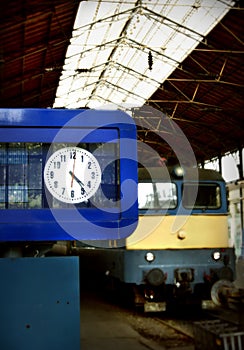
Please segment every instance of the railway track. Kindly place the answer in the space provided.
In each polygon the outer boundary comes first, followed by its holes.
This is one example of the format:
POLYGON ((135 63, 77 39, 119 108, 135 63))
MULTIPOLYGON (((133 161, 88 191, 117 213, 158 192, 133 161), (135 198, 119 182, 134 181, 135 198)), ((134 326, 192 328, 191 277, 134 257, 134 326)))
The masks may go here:
POLYGON ((154 317, 155 321, 164 326, 171 328, 176 332, 188 337, 194 342, 194 349, 205 350, 205 349, 212 350, 218 349, 231 350, 244 350, 244 329, 243 324, 240 323, 240 316, 237 310, 212 307, 199 313, 188 315, 186 313, 185 317, 180 317, 176 314, 175 317, 154 317))
POLYGON ((190 338, 194 339, 193 324, 191 321, 182 320, 170 319, 164 320, 160 318, 156 317, 155 320, 160 323, 175 330, 175 331, 180 333, 190 338))

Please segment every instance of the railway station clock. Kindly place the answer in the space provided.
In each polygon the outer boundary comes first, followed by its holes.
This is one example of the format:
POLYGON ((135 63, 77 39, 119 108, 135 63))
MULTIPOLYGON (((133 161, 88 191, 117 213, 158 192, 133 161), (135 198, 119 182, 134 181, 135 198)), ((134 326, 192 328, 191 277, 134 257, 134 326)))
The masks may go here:
POLYGON ((49 157, 44 168, 44 180, 47 188, 54 197, 62 202, 69 203, 80 203, 88 199, 95 194, 98 189, 101 182, 101 169, 98 161, 94 155, 86 150, 78 147, 66 147, 58 150, 49 157))
POLYGON ((137 187, 137 139, 135 123, 129 115, 121 111, 95 110, 29 109, 0 109, 0 242, 76 240, 99 240, 122 239, 127 237, 136 229, 138 218, 137 187))

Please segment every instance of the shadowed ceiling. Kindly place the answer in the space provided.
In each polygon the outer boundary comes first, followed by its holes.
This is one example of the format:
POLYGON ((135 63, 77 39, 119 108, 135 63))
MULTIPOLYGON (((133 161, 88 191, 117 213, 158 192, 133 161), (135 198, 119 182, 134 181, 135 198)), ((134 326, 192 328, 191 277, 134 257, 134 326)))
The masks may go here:
MULTIPOLYGON (((243 111, 244 107, 243 98, 243 62, 244 47, 243 20, 243 8, 240 1, 236 4, 189 55, 159 87, 144 104, 164 113, 170 120, 178 125, 189 141, 199 162, 241 149, 243 145, 243 111)), ((1 2, 1 19, 0 28, 1 38, 0 61, 0 108, 48 108, 53 107, 57 89, 65 60, 66 51, 70 41, 79 1, 63 0, 42 1, 36 0, 13 0, 1 2)), ((160 139, 160 116, 147 113, 146 124, 141 122, 145 117, 145 112, 137 108, 133 114, 138 126, 138 138, 156 149, 161 156, 168 157, 172 154, 172 150, 160 139)))

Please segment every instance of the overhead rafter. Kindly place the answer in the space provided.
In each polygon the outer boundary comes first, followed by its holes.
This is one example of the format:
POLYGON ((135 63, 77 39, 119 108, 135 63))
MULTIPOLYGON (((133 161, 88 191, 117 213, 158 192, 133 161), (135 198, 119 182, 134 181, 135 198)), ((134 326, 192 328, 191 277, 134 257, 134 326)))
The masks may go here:
MULTIPOLYGON (((243 84, 244 64, 243 7, 240 1, 192 1, 192 5, 185 17, 181 15, 186 8, 186 1, 175 0, 171 3, 160 0, 147 1, 95 0, 81 2, 77 0, 56 0, 48 1, 28 0, 28 4, 24 1, 11 0, 2 6, 0 28, 1 39, 0 62, 0 107, 46 108, 54 106, 54 101, 61 96, 65 96, 65 103, 56 104, 56 107, 83 108, 116 103, 120 101, 128 103, 147 104, 164 113, 179 126, 191 143, 198 159, 208 159, 242 147, 244 138, 242 121, 244 108, 243 84), (191 13, 200 13, 199 4, 204 5, 207 12, 216 17, 216 11, 209 6, 227 6, 229 10, 224 17, 216 21, 216 27, 212 26, 205 35, 199 30, 200 24, 194 29, 189 21, 191 13), (168 53, 174 35, 181 35, 181 39, 196 40, 196 44, 191 53, 185 55, 183 60, 179 60, 180 47, 172 54, 168 53), (84 6, 89 4, 91 10, 87 18, 85 11, 81 12, 82 20, 78 22, 71 36, 79 4, 84 6), (170 65, 171 70, 168 76, 162 78, 162 73, 170 65), (72 52, 68 48, 69 43, 76 44, 77 50, 72 52), (150 71, 148 61, 149 51, 152 56, 152 66, 150 71), (71 67, 72 58, 77 58, 77 66, 71 67), (140 60, 132 59, 135 54, 139 54, 140 60), (62 81, 63 91, 56 88, 62 81), (156 38, 162 38, 162 43, 158 44, 156 38), (109 11, 113 8, 117 9, 112 15, 109 11), (101 9, 107 4, 105 14, 101 9), (143 23, 143 31, 138 30, 143 23), (71 88, 67 87, 72 80, 71 88), (128 49, 130 54, 124 55, 128 49)), ((137 136, 154 146, 160 154, 171 153, 167 145, 156 138, 154 133, 141 129, 137 136)), ((154 132, 160 128, 159 120, 149 124, 154 132)), ((204 25, 208 21, 204 15, 204 25)))

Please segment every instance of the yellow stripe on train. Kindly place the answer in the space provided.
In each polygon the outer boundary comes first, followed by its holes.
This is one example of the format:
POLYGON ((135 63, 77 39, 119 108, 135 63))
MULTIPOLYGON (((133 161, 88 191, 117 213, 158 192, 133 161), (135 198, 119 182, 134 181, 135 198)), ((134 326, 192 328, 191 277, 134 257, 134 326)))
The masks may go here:
POLYGON ((177 217, 177 216, 166 215, 166 216, 144 216, 140 216, 138 226, 132 235, 126 239, 126 249, 179 249, 202 248, 225 248, 229 247, 228 226, 226 215, 192 215, 188 217, 181 217, 185 223, 174 232, 171 231, 177 217))

